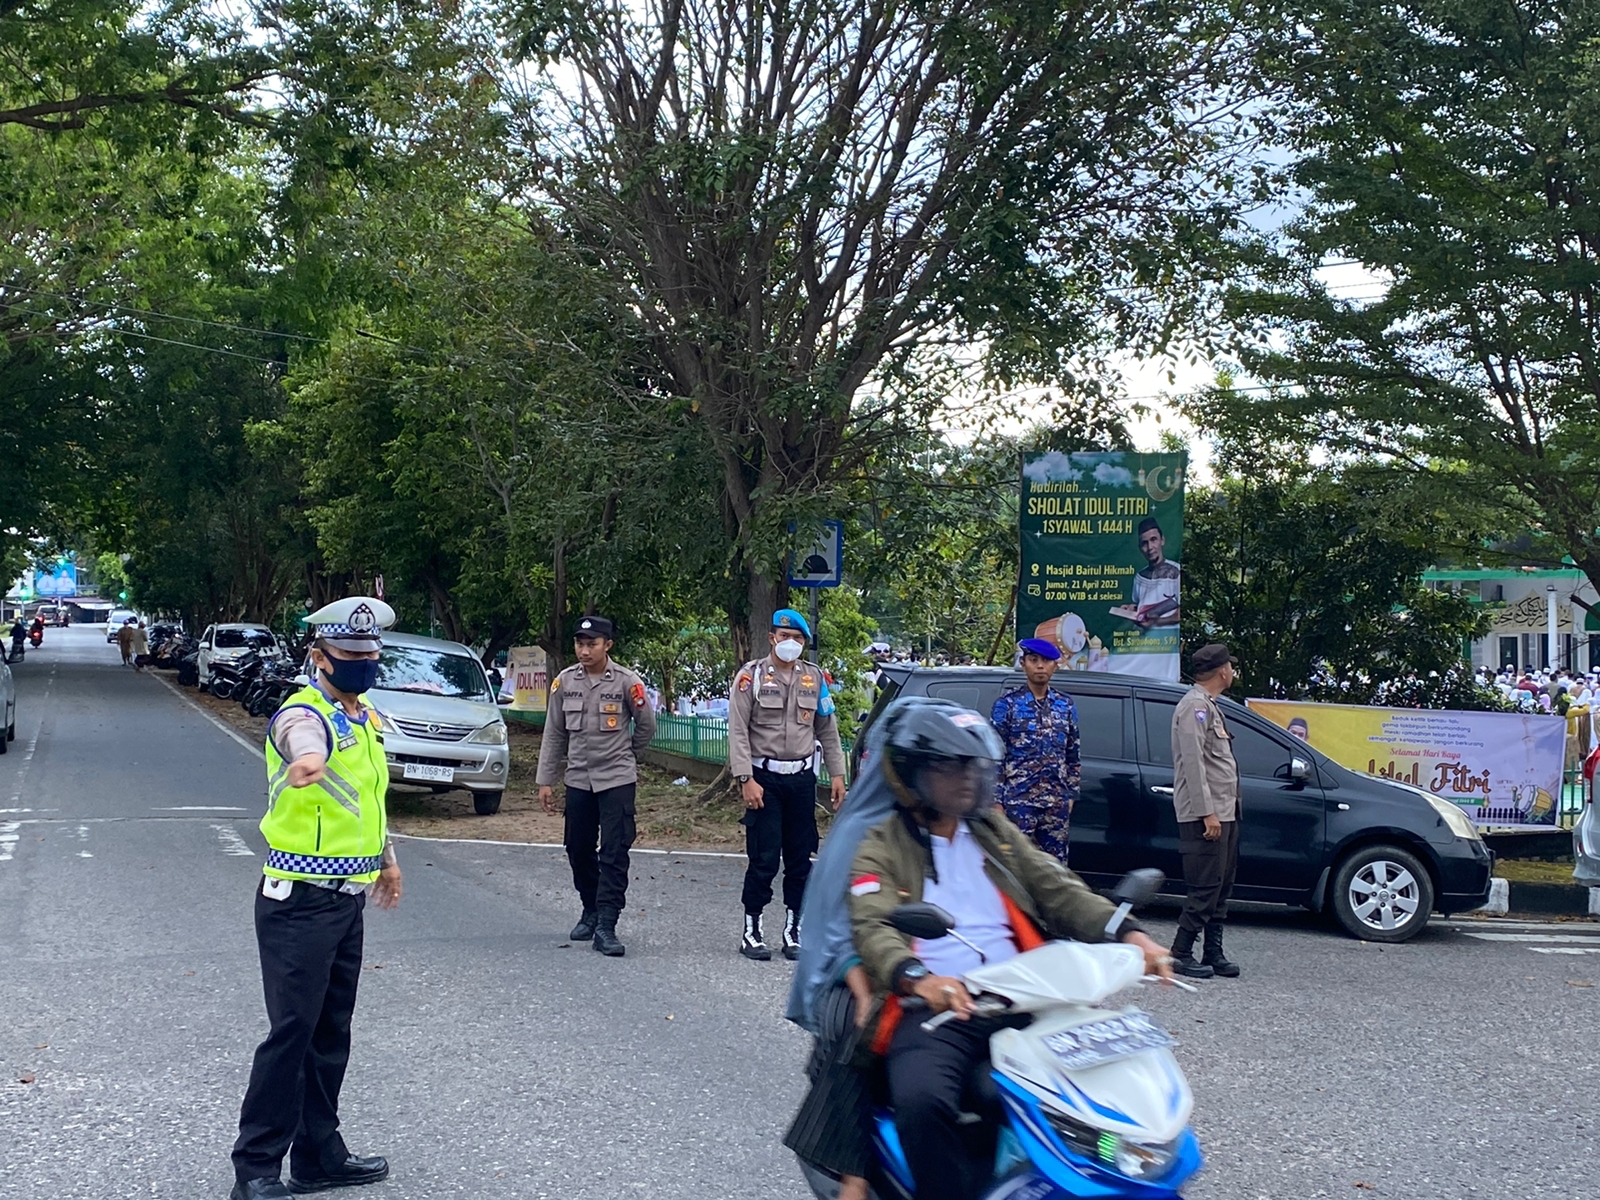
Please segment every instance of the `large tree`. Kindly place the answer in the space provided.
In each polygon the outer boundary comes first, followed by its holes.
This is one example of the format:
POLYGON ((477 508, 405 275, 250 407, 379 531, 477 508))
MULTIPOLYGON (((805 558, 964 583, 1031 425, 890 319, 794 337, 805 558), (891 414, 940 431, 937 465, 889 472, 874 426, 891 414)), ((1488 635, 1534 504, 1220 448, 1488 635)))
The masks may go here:
POLYGON ((521 53, 533 63, 521 113, 527 144, 546 164, 529 201, 553 205, 637 310, 671 392, 687 401, 718 454, 729 552, 727 602, 738 640, 758 643, 782 593, 783 553, 843 500, 838 492, 887 437, 919 424, 948 397, 923 382, 957 362, 989 382, 1070 377, 1105 343, 1160 344, 1193 291, 1189 268, 1235 211, 1231 190, 1249 190, 1232 154, 1251 134, 1241 121, 1250 73, 1229 5, 1148 0, 950 0, 940 6, 864 0, 658 0, 625 7, 607 0, 523 0, 516 7, 521 53))
POLYGON ((1221 390, 1206 399, 1201 417, 1214 429, 1249 427, 1324 446, 1339 456, 1380 456, 1475 503, 1488 496, 1504 507, 1507 523, 1541 531, 1600 583, 1600 107, 1594 47, 1600 35, 1600 9, 1545 0, 1401 0, 1316 0, 1264 41, 1267 68, 1278 88, 1277 112, 1294 157, 1293 178, 1305 207, 1262 254, 1257 273, 1234 297, 1244 366, 1271 389, 1221 390))

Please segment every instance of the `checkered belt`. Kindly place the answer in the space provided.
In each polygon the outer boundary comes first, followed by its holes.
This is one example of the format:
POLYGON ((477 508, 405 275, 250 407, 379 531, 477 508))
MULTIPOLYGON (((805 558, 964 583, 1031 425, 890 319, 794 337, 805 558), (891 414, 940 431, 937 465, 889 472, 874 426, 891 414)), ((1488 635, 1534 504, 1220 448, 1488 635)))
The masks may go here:
POLYGON ((297 874, 330 878, 345 878, 380 870, 382 866, 381 856, 326 857, 292 853, 270 848, 266 867, 297 874))

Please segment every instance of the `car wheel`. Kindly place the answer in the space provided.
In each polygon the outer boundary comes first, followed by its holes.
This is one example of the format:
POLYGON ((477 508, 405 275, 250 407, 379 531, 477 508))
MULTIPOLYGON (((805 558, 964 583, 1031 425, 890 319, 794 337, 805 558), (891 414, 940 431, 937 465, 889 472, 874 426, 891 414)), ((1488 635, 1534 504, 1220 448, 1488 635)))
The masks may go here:
POLYGON ((1351 935, 1371 942, 1401 943, 1421 932, 1430 917, 1433 903, 1433 885, 1427 870, 1414 855, 1393 845, 1378 845, 1359 848, 1342 861, 1332 880, 1330 902, 1335 918, 1351 935))
POLYGON ((487 816, 496 814, 500 809, 503 795, 503 791, 476 791, 472 793, 476 815, 487 816))

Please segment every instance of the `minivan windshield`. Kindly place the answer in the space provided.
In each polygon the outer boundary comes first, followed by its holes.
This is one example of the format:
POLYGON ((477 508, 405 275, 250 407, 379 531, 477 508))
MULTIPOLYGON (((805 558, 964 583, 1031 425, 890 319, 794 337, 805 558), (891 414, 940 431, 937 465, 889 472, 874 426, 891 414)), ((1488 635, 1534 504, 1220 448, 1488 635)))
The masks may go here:
POLYGON ((407 646, 386 646, 381 650, 377 689, 495 703, 485 673, 477 660, 469 656, 407 646))

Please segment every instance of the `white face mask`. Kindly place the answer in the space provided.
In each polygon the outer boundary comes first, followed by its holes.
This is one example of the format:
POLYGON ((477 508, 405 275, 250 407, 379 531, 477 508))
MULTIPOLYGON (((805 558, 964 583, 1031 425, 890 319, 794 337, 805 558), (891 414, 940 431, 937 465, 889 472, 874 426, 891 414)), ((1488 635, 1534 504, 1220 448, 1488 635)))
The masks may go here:
POLYGON ((804 650, 804 643, 794 639, 784 639, 776 642, 774 652, 778 659, 786 663, 793 663, 800 658, 804 650))

